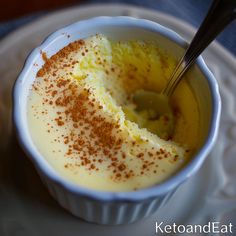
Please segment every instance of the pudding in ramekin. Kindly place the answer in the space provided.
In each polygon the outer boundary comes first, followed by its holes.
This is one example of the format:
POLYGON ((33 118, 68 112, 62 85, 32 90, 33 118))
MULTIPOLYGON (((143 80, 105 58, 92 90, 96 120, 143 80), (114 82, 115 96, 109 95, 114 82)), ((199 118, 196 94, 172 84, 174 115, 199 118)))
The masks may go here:
POLYGON ((38 48, 34 50, 28 59, 14 87, 14 119, 21 144, 34 163, 42 179, 51 193, 61 205, 77 216, 89 221, 104 224, 116 224, 129 223, 147 216, 154 212, 168 199, 178 186, 198 170, 212 147, 218 130, 220 109, 220 100, 217 83, 200 57, 196 64, 188 73, 170 100, 173 111, 173 118, 166 115, 159 117, 150 109, 137 110, 137 105, 133 100, 133 95, 138 91, 146 90, 160 93, 173 70, 177 60, 183 52, 184 41, 175 33, 153 22, 126 17, 98 17, 73 24, 54 33, 38 48))

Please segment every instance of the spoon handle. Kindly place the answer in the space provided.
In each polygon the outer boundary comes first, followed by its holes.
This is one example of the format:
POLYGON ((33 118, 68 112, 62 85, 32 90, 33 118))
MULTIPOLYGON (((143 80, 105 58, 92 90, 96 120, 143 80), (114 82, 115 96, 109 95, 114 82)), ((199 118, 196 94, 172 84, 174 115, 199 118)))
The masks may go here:
POLYGON ((189 67, 193 64, 195 60, 202 52, 215 38, 228 24, 236 18, 236 0, 214 0, 206 16, 199 29, 195 35, 192 41, 188 47, 184 55, 179 62, 166 86, 162 92, 164 95, 171 96, 174 90, 180 81, 182 76, 189 67))

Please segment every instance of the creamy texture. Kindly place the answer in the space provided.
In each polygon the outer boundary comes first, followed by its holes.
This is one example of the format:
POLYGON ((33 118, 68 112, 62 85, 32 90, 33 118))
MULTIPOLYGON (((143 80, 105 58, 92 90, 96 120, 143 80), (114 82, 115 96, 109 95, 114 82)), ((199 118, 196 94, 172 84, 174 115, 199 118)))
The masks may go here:
POLYGON ((33 140, 38 149, 47 160, 62 176, 82 186, 95 189, 109 191, 130 191, 160 183, 178 171, 188 160, 198 146, 198 131, 199 119, 198 106, 191 90, 186 81, 182 82, 173 97, 174 121, 175 126, 172 136, 167 135, 166 130, 170 126, 169 118, 165 116, 158 118, 149 109, 137 113, 136 106, 132 100, 132 95, 135 91, 143 89, 157 92, 161 90, 175 65, 175 61, 171 56, 160 50, 155 42, 130 41, 126 42, 113 42, 100 34, 90 38, 72 43, 47 60, 44 53, 45 65, 39 71, 29 94, 28 111, 28 120, 33 140))

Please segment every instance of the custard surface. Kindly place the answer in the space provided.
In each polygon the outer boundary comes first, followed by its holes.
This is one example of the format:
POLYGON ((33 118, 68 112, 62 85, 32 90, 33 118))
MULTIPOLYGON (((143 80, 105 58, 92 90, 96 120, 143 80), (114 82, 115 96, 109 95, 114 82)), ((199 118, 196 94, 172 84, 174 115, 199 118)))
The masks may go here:
POLYGON ((159 48, 155 42, 132 41, 121 42, 114 42, 101 35, 97 35, 89 38, 71 43, 49 59, 45 59, 45 64, 38 72, 29 95, 28 106, 28 119, 32 138, 39 151, 60 175, 73 182, 84 187, 105 191, 130 191, 151 186, 160 183, 176 173, 179 169, 185 165, 198 146, 199 136, 198 132, 199 120, 198 106, 191 88, 186 81, 181 82, 172 99, 174 114, 174 128, 172 136, 165 134, 170 122, 164 117, 155 118, 153 111, 147 110, 138 113, 132 98, 132 94, 139 90, 147 90, 157 92, 161 91, 174 68, 176 63, 174 59, 159 48))

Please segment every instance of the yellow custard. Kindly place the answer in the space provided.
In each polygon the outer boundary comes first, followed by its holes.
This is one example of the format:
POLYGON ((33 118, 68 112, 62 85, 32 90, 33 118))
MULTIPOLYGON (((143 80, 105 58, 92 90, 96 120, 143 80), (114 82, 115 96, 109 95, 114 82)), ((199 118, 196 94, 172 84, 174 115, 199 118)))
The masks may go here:
POLYGON ((191 89, 186 81, 181 82, 171 101, 174 112, 174 125, 173 134, 169 135, 167 131, 170 124, 168 117, 156 117, 151 110, 136 111, 136 105, 133 101, 132 96, 136 91, 145 90, 160 92, 164 86, 174 68, 176 63, 173 57, 159 48, 156 42, 136 41, 111 41, 101 34, 71 43, 49 59, 45 59, 45 64, 39 71, 29 94, 28 107, 28 119, 32 138, 39 151, 61 176, 79 185, 89 188, 106 191, 130 191, 151 186, 159 183, 170 177, 186 164, 198 147, 199 137, 199 116, 198 105, 191 89))

